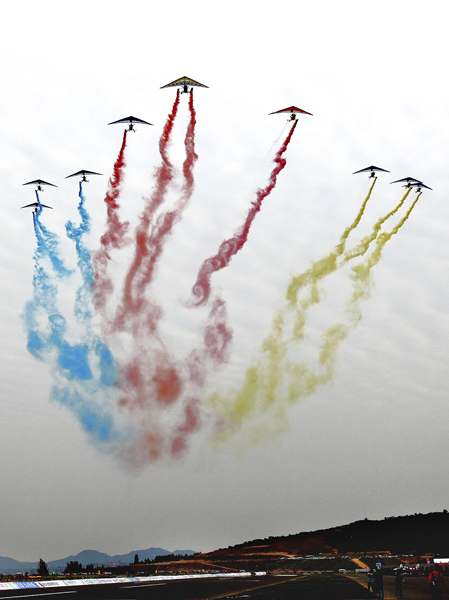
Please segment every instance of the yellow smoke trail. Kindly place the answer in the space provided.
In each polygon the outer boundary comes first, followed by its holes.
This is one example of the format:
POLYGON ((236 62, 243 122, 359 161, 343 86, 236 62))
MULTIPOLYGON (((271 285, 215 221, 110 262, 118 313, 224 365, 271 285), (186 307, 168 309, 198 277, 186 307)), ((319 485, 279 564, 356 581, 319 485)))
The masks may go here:
POLYGON ((377 178, 375 177, 366 197, 356 217, 350 226, 346 228, 334 250, 326 256, 314 262, 308 270, 301 274, 293 277, 287 289, 286 298, 290 305, 290 309, 295 310, 296 314, 293 329, 293 341, 300 342, 304 337, 304 330, 306 322, 306 313, 309 308, 321 300, 321 294, 318 284, 320 280, 334 272, 338 267, 338 258, 344 253, 347 240, 350 234, 358 225, 365 211, 368 202, 372 194, 377 178), (307 284, 309 287, 309 295, 300 301, 298 307, 298 294, 307 284))
POLYGON ((376 242, 375 248, 365 261, 352 267, 352 271, 351 278, 353 282, 353 293, 348 305, 347 312, 352 313, 352 318, 358 322, 361 318, 361 313, 359 308, 359 304, 362 299, 364 300, 370 297, 373 284, 371 272, 373 267, 378 263, 382 255, 383 248, 393 235, 396 235, 403 225, 408 219, 417 202, 422 194, 420 191, 403 218, 391 231, 380 234, 376 242))
MULTIPOLYGON (((359 211, 351 225, 346 228, 333 252, 312 264, 306 272, 293 278, 287 290, 288 307, 280 310, 274 318, 271 332, 264 341, 262 347, 262 358, 248 367, 242 387, 232 401, 226 400, 218 393, 214 393, 206 401, 224 421, 222 432, 217 436, 221 441, 240 428, 243 421, 257 412, 265 413, 274 405, 286 372, 291 372, 293 381, 288 394, 292 401, 299 395, 313 392, 317 385, 325 383, 332 377, 331 373, 317 376, 301 365, 292 365, 287 358, 287 344, 282 341, 285 324, 285 312, 296 308, 299 291, 307 285, 311 286, 309 296, 300 302, 300 310, 296 309, 293 339, 300 342, 304 335, 305 313, 314 304, 320 302, 320 291, 317 284, 319 280, 332 273, 337 267, 337 258, 343 254, 348 236, 359 224, 373 191, 377 178, 372 183, 359 211), (302 386, 298 386, 298 381, 302 381, 302 386)), ((285 414, 277 415, 275 421, 286 423, 285 414)), ((259 436, 265 435, 265 431, 260 429, 259 436)))
MULTIPOLYGON (((316 373, 301 363, 295 363, 288 358, 287 350, 291 342, 300 342, 304 336, 305 313, 310 306, 321 300, 317 282, 337 268, 337 257, 343 254, 348 235, 359 223, 374 186, 374 181, 356 219, 345 231, 333 252, 312 264, 306 272, 293 278, 287 290, 288 306, 278 312, 273 322, 272 330, 263 343, 262 356, 247 369, 244 384, 233 400, 225 399, 217 392, 209 398, 208 403, 222 419, 222 426, 216 437, 217 444, 223 442, 240 430, 244 421, 268 413, 271 408, 269 425, 258 424, 252 427, 246 438, 246 445, 253 445, 269 435, 276 435, 289 429, 283 404, 297 401, 302 397, 310 395, 319 387, 329 382, 333 376, 337 350, 350 331, 356 327, 362 316, 359 305, 361 301, 370 297, 372 286, 371 270, 380 260, 384 246, 400 229, 409 217, 421 194, 417 196, 404 217, 390 232, 379 235, 374 251, 361 263, 352 268, 353 291, 346 310, 350 317, 349 323, 332 325, 322 336, 323 341, 318 359, 322 372, 316 373), (295 319, 292 338, 286 342, 284 338, 287 309, 295 310, 295 319), (297 303, 298 292, 306 285, 310 286, 309 297, 297 303)), ((376 223, 372 234, 368 236, 352 251, 345 255, 344 263, 352 258, 366 253, 369 245, 376 237, 382 224, 399 210, 410 192, 410 188, 396 207, 376 223)))
MULTIPOLYGON (((290 401, 296 401, 301 397, 312 393, 318 386, 329 382, 333 376, 333 372, 336 361, 336 353, 340 345, 352 329, 357 326, 362 317, 360 302, 369 298, 373 287, 372 270, 381 258, 383 249, 392 236, 397 234, 409 217, 422 193, 419 193, 404 216, 391 231, 382 233, 376 241, 375 249, 365 260, 352 268, 351 278, 353 282, 353 292, 347 304, 346 312, 350 315, 350 323, 333 325, 323 335, 323 343, 319 358, 319 364, 325 368, 323 373, 317 375, 300 365, 293 365, 293 373, 298 379, 290 387, 290 401)), ((397 207, 389 215, 394 214, 403 203, 410 192, 409 188, 397 207)), ((380 219, 383 223, 386 218, 380 219)))
POLYGON ((379 219, 373 227, 373 231, 370 235, 365 237, 355 248, 345 254, 344 261, 345 262, 355 257, 364 255, 368 249, 371 242, 376 238, 383 223, 397 212, 401 208, 408 196, 411 191, 411 188, 408 188, 406 192, 396 207, 385 216, 379 219))
POLYGON ((313 285, 310 302, 312 304, 319 301, 319 294, 315 284, 321 279, 336 270, 337 266, 337 258, 343 254, 348 236, 358 225, 362 217, 375 185, 377 178, 375 177, 366 197, 359 212, 351 225, 345 230, 333 252, 312 264, 310 268, 302 274, 293 277, 288 287, 286 295, 287 299, 291 306, 295 306, 297 303, 298 294, 301 289, 307 285, 313 285))
MULTIPOLYGON (((323 343, 319 358, 320 365, 326 369, 320 374, 316 374, 299 364, 293 366, 292 371, 296 379, 290 386, 290 401, 296 401, 301 397, 313 393, 319 385, 327 383, 332 379, 338 348, 350 331, 356 327, 362 318, 360 307, 360 301, 369 299, 373 287, 372 270, 379 261, 386 243, 390 240, 392 236, 397 234, 409 217, 422 193, 419 193, 404 216, 391 231, 380 234, 376 242, 375 249, 365 260, 352 268, 351 278, 353 282, 353 291, 350 299, 347 304, 346 312, 351 316, 348 324, 338 324, 331 327, 323 334, 323 343)), ((376 226, 380 223, 379 227, 388 217, 393 215, 402 205, 410 192, 409 188, 398 206, 385 217, 379 220, 376 226)), ((358 247, 363 248, 361 243, 358 247)), ((367 251, 363 249, 363 254, 367 251)))
POLYGON ((279 311, 274 320, 271 332, 264 341, 262 347, 262 359, 256 362, 247 368, 244 382, 240 390, 232 400, 225 399, 218 391, 208 398, 207 404, 211 406, 216 414, 223 419, 223 429, 218 436, 221 442, 238 430, 244 420, 256 413, 264 413, 275 403, 277 396, 277 391, 281 385, 288 361, 286 356, 287 346, 282 341, 282 337, 284 325, 284 318, 283 311, 279 311), (262 370, 260 365, 262 361, 265 366, 262 370))

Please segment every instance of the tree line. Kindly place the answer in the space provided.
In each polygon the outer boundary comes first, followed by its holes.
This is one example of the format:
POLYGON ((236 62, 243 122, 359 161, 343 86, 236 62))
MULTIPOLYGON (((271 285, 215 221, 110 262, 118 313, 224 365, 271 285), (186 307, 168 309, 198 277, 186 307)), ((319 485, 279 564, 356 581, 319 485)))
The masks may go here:
MULTIPOLYGON (((140 561, 138 554, 135 554, 133 562, 128 566, 140 564, 153 564, 163 562, 171 562, 183 560, 191 556, 187 554, 183 555, 176 554, 159 555, 152 559, 147 558, 142 561, 140 561)), ((100 568, 104 568, 104 565, 100 566, 89 563, 84 567, 79 561, 73 560, 75 561, 68 561, 63 572, 65 574, 72 574, 93 573, 100 568)), ((36 573, 41 576, 48 576, 50 573, 47 563, 40 557, 36 573)), ((124 565, 123 568, 127 568, 124 565)))

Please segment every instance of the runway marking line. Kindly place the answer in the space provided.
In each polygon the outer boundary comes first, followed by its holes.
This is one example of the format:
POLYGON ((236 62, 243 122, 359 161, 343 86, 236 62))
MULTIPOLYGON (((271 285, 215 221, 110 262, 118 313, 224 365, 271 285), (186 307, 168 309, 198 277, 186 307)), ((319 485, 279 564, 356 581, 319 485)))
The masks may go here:
POLYGON ((150 587, 164 585, 168 585, 165 583, 153 583, 149 582, 147 583, 141 584, 137 584, 126 586, 121 586, 121 589, 129 588, 142 587, 150 587))
MULTIPOLYGON (((248 592, 261 589, 268 587, 267 588, 272 586, 281 585, 287 582, 280 582, 282 583, 274 582, 272 583, 265 583, 265 585, 261 585, 256 587, 251 588, 242 590, 234 593, 236 594, 241 593, 248 592)), ((230 593, 228 592, 226 593, 221 593, 212 597, 211 596, 211 600, 219 600, 223 598, 229 597, 230 593)), ((300 575, 295 577, 297 578, 295 579, 302 579, 306 577, 304 575, 300 575)), ((279 575, 280 577, 283 575, 279 575)))
POLYGON ((67 591, 47 592, 43 592, 38 594, 34 594, 20 595, 19 594, 15 595, 8 595, 7 598, 20 598, 33 597, 40 596, 53 595, 60 594, 77 593, 77 590, 69 590, 67 591))

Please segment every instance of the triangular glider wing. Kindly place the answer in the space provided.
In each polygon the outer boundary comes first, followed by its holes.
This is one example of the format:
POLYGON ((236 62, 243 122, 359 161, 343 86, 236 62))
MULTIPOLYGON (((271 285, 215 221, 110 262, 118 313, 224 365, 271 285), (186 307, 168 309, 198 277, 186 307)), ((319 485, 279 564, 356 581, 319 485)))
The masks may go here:
POLYGON ((112 124, 127 123, 138 123, 143 124, 154 125, 150 123, 141 119, 131 116, 129 116, 129 117, 121 119, 118 120, 110 123, 108 123, 108 125, 112 124))
POLYGON ((40 179, 38 179, 22 184, 25 185, 47 185, 55 187, 59 187, 55 185, 40 179))
POLYGON ((35 207, 43 207, 47 208, 52 209, 52 207, 42 204, 36 202, 28 205, 23 206, 20 208, 35 207))
POLYGON ((365 172, 379 171, 386 172, 390 172, 386 170, 375 166, 371 166, 360 170, 353 173, 354 174, 365 172))
POLYGON ((418 182, 420 181, 416 179, 411 177, 407 177, 391 182, 392 183, 397 183, 408 182, 406 183, 413 182, 418 182))
POLYGON ((102 175, 102 174, 95 172, 94 172, 87 170, 83 170, 79 171, 66 177, 67 178, 73 177, 76 176, 93 175, 91 174, 98 175, 102 175))
POLYGON ((172 82, 161 87, 160 89, 162 89, 170 87, 175 87, 187 85, 207 88, 209 87, 185 76, 175 80, 172 82))
POLYGON ((415 187, 421 188, 421 187, 431 190, 433 189, 424 184, 420 181, 415 181, 410 184, 410 186, 415 187))
POLYGON ((312 113, 310 113, 294 106, 291 106, 284 109, 270 113, 268 114, 273 114, 290 113, 305 114, 313 116, 312 113))

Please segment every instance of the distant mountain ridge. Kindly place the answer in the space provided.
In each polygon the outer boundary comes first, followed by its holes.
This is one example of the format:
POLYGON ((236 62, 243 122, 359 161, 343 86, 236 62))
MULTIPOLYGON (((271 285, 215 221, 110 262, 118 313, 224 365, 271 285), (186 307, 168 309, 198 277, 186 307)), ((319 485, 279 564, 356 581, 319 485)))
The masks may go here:
MULTIPOLYGON (((59 559, 52 561, 46 561, 50 572, 64 570, 68 562, 77 561, 83 565, 92 564, 95 566, 114 566, 127 565, 133 562, 136 553, 142 563, 145 559, 154 560, 155 556, 172 555, 192 555, 197 553, 192 550, 175 550, 173 553, 162 548, 152 547, 145 550, 136 550, 125 554, 112 556, 95 550, 84 550, 75 555, 71 555, 65 558, 59 559)), ((8 574, 36 570, 39 561, 34 562, 23 562, 7 557, 0 557, 0 573, 8 574)))

